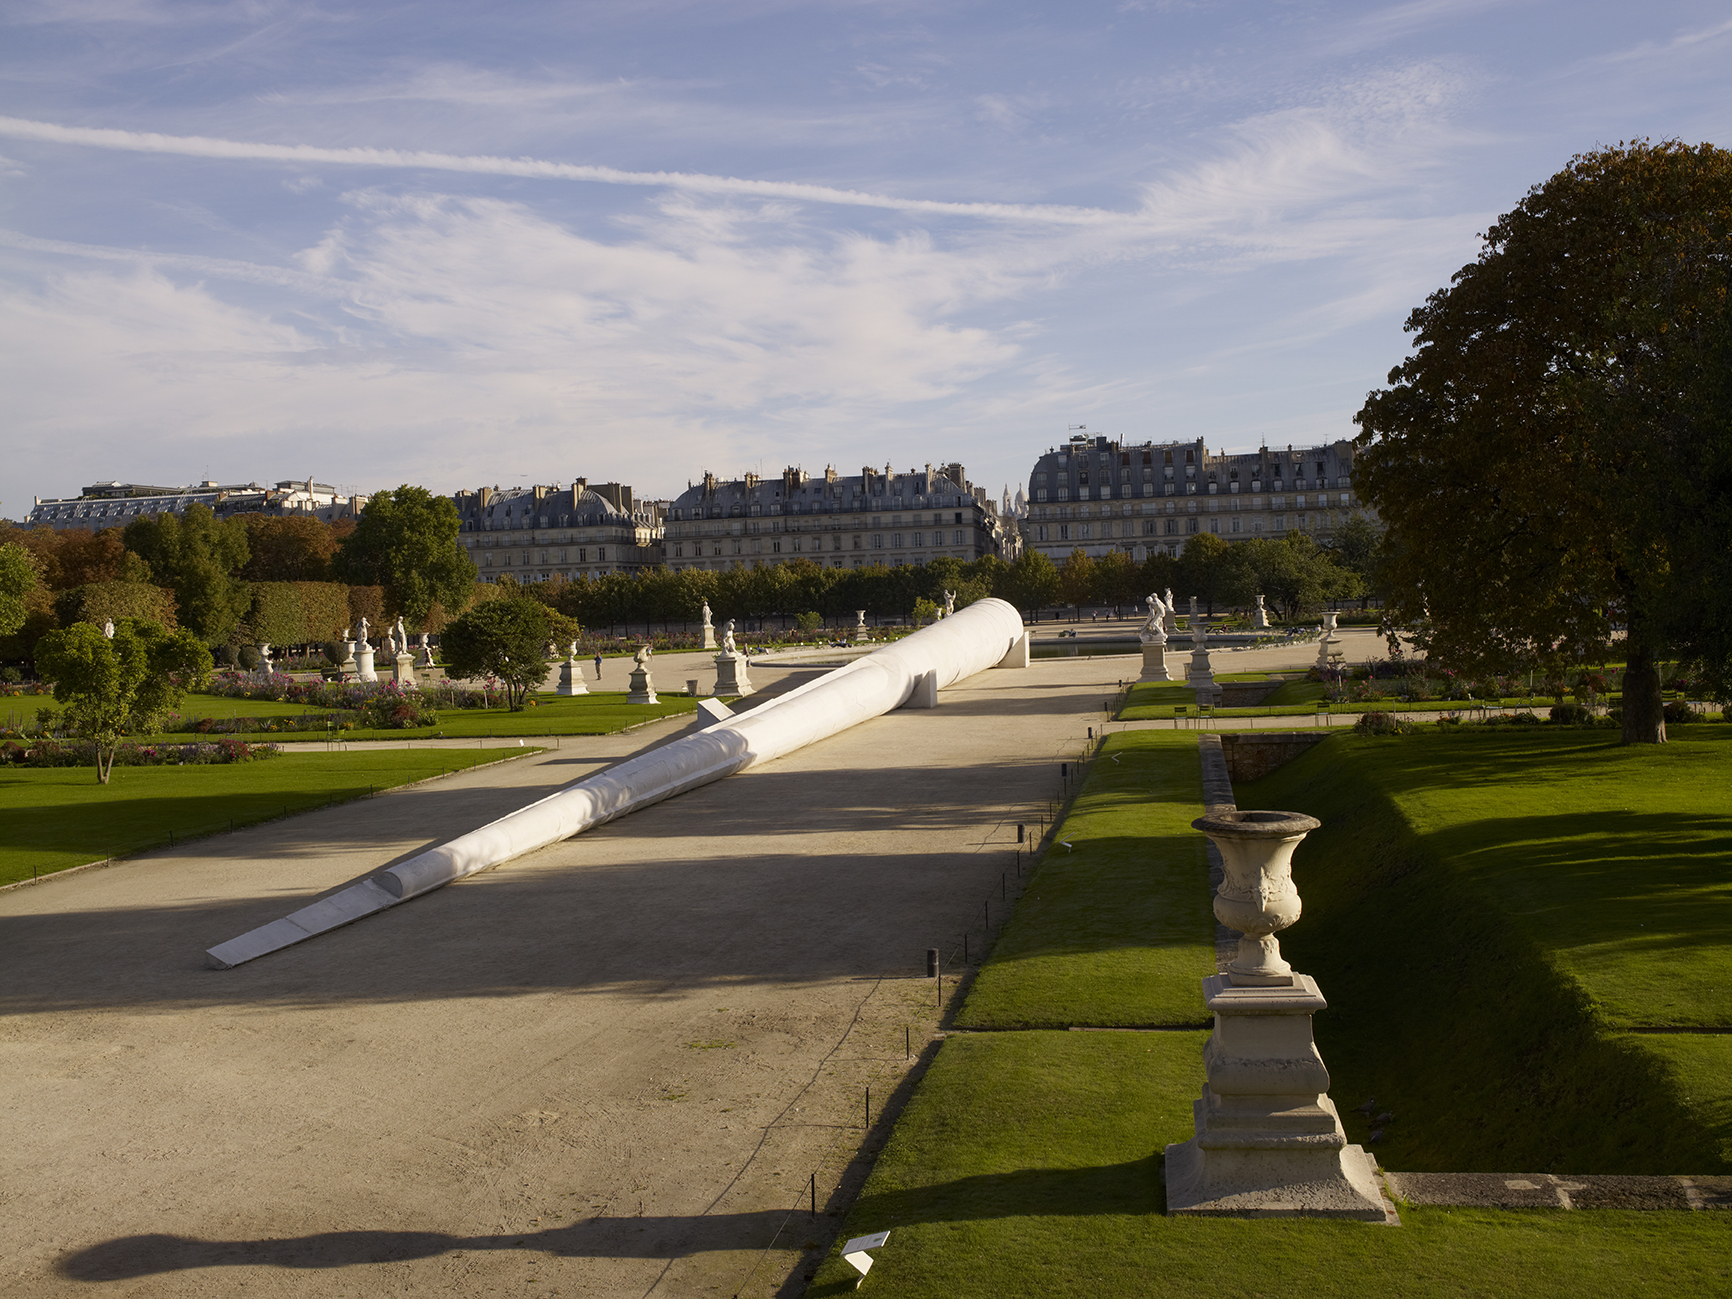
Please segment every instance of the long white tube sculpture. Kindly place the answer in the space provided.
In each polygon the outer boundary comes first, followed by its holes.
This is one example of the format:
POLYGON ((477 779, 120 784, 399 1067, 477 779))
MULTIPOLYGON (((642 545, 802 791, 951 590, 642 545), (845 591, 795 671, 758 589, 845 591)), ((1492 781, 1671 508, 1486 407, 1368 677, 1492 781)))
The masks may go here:
POLYGON ((1019 612, 1006 602, 991 597, 736 717, 728 718, 564 789, 282 918, 207 950, 213 968, 227 969, 349 923, 646 806, 796 750, 913 701, 930 704, 939 690, 993 666, 1027 665, 1027 644, 1019 612))

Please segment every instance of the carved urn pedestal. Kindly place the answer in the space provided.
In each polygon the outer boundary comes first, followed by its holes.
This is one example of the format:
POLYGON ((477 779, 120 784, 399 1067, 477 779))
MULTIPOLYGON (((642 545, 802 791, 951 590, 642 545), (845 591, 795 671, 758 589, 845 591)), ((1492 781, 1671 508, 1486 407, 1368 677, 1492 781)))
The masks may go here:
POLYGON ((587 695, 589 692, 582 676, 581 666, 574 657, 569 657, 561 663, 555 692, 562 696, 587 695))
POLYGON ((654 691, 650 670, 646 664, 638 664, 630 671, 628 692, 626 702, 630 704, 656 704, 658 699, 654 691))
POLYGON ((363 682, 374 682, 378 680, 374 659, 375 652, 369 643, 362 641, 356 643, 353 656, 355 664, 356 678, 363 682))
POLYGON ((1218 920, 1242 933, 1237 955, 1225 971, 1202 981, 1206 1002, 1214 1017, 1214 1031, 1203 1052, 1207 1082, 1194 1108, 1196 1134, 1190 1141, 1165 1147, 1168 1213, 1228 1216, 1326 1216, 1381 1222, 1388 1220, 1372 1160, 1361 1147, 1349 1145, 1336 1108, 1328 1096, 1329 1076, 1313 1040, 1312 1015, 1327 1005, 1314 979, 1295 972, 1281 956, 1276 933, 1298 920, 1302 906, 1290 876, 1293 849, 1320 822, 1291 812, 1224 810, 1192 822, 1220 849, 1225 875, 1213 906, 1218 920))

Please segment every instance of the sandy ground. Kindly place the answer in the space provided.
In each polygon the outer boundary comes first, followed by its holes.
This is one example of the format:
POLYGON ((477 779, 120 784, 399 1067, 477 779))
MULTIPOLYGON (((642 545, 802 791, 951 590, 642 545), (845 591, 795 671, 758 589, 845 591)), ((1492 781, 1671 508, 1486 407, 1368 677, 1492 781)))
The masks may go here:
POLYGON ((943 696, 939 710, 901 712, 235 971, 205 969, 204 949, 678 732, 678 720, 622 736, 563 740, 560 750, 0 895, 0 1212, 0 1291, 9 1295, 224 1296, 238 1294, 795 1295, 886 1132, 882 1114, 940 1022, 925 949, 957 953, 967 931, 978 959, 987 902, 995 928, 1015 894, 1016 821, 1034 821, 1130 659, 1077 658, 982 674, 943 696), (821 1217, 807 1213, 814 1174, 821 1217))

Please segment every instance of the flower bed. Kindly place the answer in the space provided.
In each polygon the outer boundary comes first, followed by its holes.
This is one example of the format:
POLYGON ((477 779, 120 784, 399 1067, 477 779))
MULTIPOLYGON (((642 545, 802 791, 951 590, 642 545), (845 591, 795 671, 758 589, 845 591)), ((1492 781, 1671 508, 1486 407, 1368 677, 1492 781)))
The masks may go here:
MULTIPOLYGON (((273 757, 281 752, 280 747, 271 743, 251 744, 238 739, 227 738, 213 742, 141 745, 129 742, 122 744, 116 749, 113 766, 205 765, 233 763, 273 757)), ((96 765, 96 747, 89 742, 40 739, 27 745, 12 741, 0 744, 0 763, 26 767, 75 767, 96 765)))

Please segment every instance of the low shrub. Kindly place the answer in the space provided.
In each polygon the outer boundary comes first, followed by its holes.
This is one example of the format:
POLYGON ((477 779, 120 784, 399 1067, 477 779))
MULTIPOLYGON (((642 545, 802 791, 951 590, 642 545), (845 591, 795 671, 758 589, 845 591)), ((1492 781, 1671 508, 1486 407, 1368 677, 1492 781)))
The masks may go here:
POLYGON ((1391 735, 1411 733, 1417 729, 1415 723, 1402 718, 1391 712, 1370 712, 1360 716, 1353 727, 1355 733, 1367 735, 1391 735))
POLYGON ((437 724, 439 714, 418 690, 404 690, 393 682, 365 701, 360 710, 360 721, 363 726, 376 729, 409 729, 437 724))
POLYGON ((1667 726, 1692 723, 1706 720, 1706 714, 1692 707, 1685 699, 1665 703, 1663 710, 1664 720, 1667 726))
POLYGON ((1560 703, 1550 708, 1549 719, 1552 723, 1568 725, 1579 725, 1589 720, 1592 715, 1588 709, 1582 705, 1573 703, 1560 703))

